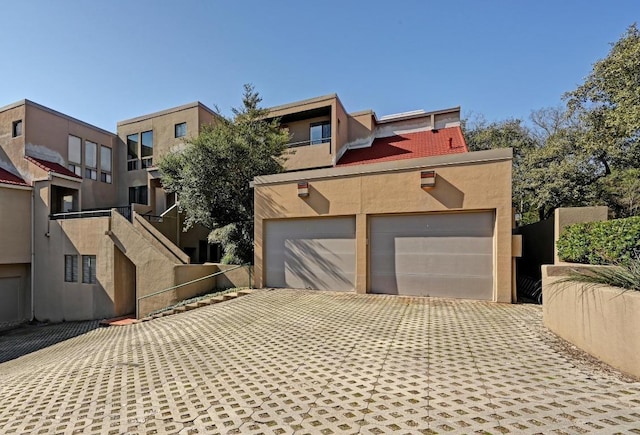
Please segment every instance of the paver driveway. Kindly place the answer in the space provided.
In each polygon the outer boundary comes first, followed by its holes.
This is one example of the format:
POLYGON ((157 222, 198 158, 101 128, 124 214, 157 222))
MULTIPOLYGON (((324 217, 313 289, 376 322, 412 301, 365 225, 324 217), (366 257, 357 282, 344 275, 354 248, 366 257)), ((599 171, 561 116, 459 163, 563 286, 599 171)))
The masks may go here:
POLYGON ((136 325, 96 330, 0 365, 0 433, 283 433, 616 433, 640 433, 640 383, 627 382, 586 370, 583 363, 551 348, 540 334, 541 308, 519 305, 304 291, 262 291, 228 302, 136 325))

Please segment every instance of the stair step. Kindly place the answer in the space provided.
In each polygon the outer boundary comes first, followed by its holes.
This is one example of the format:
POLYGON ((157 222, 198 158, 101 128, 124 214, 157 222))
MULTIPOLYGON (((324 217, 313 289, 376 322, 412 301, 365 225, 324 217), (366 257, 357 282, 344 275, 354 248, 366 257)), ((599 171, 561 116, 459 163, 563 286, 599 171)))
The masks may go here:
POLYGON ((253 293, 253 289, 244 289, 236 292, 223 294, 219 296, 215 296, 184 305, 149 316, 137 320, 135 323, 140 323, 155 319, 189 311, 202 307, 222 302, 253 293))

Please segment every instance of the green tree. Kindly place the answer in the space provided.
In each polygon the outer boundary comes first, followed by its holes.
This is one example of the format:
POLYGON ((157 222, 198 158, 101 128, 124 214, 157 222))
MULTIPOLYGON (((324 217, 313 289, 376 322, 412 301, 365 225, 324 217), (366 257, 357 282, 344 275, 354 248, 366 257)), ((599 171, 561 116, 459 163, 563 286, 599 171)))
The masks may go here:
POLYGON ((282 172, 286 147, 289 138, 288 133, 280 129, 278 119, 267 119, 268 111, 258 106, 262 99, 251 85, 245 85, 241 108, 232 109, 233 117, 226 117, 218 113, 218 120, 214 125, 206 127, 198 136, 187 141, 183 149, 169 153, 158 163, 162 173, 162 182, 166 191, 177 192, 181 211, 186 214, 185 230, 198 223, 211 230, 209 241, 221 242, 224 252, 223 263, 249 263, 253 261, 253 221, 254 209, 253 192, 249 183, 257 176, 282 172))
POLYGON ((640 190, 637 179, 640 168, 640 32, 634 23, 617 42, 613 43, 607 57, 595 63, 591 72, 577 89, 565 95, 569 112, 579 118, 584 127, 581 137, 581 145, 594 161, 600 162, 604 172, 597 184, 599 200, 606 202, 616 217, 632 216, 639 212, 638 201, 640 190))

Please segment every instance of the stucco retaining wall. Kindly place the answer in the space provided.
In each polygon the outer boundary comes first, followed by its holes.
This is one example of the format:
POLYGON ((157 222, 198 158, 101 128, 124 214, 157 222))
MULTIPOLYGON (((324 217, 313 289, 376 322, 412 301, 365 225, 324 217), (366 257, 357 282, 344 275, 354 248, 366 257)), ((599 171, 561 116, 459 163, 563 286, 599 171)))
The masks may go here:
POLYGON ((544 325, 559 336, 608 364, 628 374, 640 379, 640 308, 640 292, 623 290, 619 288, 604 286, 593 287, 578 283, 556 283, 561 279, 573 268, 586 267, 579 265, 561 265, 559 266, 542 266, 543 292, 543 315, 544 325))

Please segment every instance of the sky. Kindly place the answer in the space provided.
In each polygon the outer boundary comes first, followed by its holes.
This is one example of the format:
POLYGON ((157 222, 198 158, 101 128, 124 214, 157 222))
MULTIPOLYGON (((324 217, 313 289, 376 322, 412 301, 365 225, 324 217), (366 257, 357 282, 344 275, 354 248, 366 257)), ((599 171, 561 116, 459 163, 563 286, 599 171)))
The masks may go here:
POLYGON ((483 116, 487 119, 528 118, 532 110, 562 104, 562 93, 575 89, 589 73, 594 62, 606 56, 611 46, 633 22, 640 21, 640 0, 547 0, 523 1, 505 0, 382 1, 330 0, 316 1, 248 0, 24 0, 2 2, 0 33, 0 106, 28 99, 113 132, 118 121, 196 101, 230 115, 230 108, 240 106, 243 83, 252 83, 268 107, 336 92, 349 113, 372 108, 378 116, 419 109, 432 111, 461 105, 463 117, 483 116))

